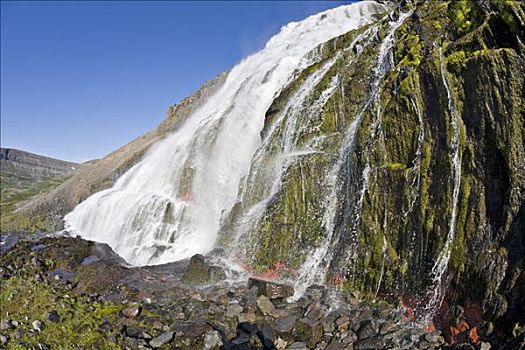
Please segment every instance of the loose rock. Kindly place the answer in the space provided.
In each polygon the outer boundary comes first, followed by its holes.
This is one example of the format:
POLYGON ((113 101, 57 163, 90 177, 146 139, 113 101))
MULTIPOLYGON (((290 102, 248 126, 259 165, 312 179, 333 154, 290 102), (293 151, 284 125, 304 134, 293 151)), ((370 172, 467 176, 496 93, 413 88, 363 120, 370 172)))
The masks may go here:
POLYGON ((158 348, 172 341, 175 333, 173 331, 169 331, 164 333, 159 336, 152 339, 149 343, 150 346, 154 348, 158 348))

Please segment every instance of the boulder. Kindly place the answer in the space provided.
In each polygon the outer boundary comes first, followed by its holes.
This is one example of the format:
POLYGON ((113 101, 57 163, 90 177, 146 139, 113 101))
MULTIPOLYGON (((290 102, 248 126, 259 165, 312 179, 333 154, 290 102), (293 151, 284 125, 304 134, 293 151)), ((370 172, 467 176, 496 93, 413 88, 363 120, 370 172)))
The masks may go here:
POLYGON ((257 292, 259 296, 263 295, 271 299, 280 299, 287 298, 294 295, 294 288, 291 286, 283 284, 271 282, 259 279, 254 278, 250 278, 248 282, 248 288, 257 287, 257 292))
POLYGON ((225 274, 221 267, 215 266, 210 264, 202 255, 198 254, 191 257, 189 263, 188 267, 181 279, 181 281, 187 284, 194 285, 201 285, 212 284, 220 281, 221 280, 225 279, 225 274))
POLYGON ((262 295, 257 298, 257 306, 263 315, 269 315, 274 311, 275 307, 271 301, 264 295, 262 295))
POLYGON ((279 333, 291 333, 293 330, 298 319, 298 317, 294 315, 278 318, 275 326, 275 330, 279 333))
POLYGON ((296 327, 297 332, 301 339, 305 341, 310 348, 314 348, 316 344, 320 342, 322 338, 323 334, 323 329, 322 325, 319 321, 307 318, 302 318, 297 322, 296 327))

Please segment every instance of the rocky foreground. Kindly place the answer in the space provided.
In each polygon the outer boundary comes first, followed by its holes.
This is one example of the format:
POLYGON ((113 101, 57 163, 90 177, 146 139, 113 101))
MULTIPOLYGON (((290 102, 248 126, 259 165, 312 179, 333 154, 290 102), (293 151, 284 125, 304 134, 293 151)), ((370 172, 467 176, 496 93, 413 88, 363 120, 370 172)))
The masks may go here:
MULTIPOLYGON (((3 236, 0 263, 1 288, 0 337, 1 347, 9 349, 234 349, 413 349, 450 349, 438 331, 415 321, 408 311, 386 303, 360 300, 357 295, 316 286, 308 289, 303 297, 294 302, 289 299, 294 292, 292 287, 251 278, 247 283, 226 284, 223 269, 209 262, 214 260, 198 255, 187 261, 152 267, 130 268, 106 245, 69 237, 46 237, 38 239, 17 241, 17 237, 3 236)), ((459 349, 490 349, 494 338, 487 336, 482 339, 467 332, 458 336, 461 341, 452 347, 459 349)), ((522 334, 504 344, 500 343, 492 348, 521 349, 524 343, 522 334)))

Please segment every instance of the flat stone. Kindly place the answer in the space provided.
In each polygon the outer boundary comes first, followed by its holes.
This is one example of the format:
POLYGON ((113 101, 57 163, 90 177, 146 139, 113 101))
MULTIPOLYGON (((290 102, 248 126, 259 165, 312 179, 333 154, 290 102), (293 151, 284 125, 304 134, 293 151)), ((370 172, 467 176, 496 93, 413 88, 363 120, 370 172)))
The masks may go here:
POLYGON ((248 323, 255 323, 257 319, 256 315, 252 312, 247 312, 249 313, 243 313, 238 316, 239 323, 247 322, 248 323))
POLYGON ((168 343, 173 340, 174 336, 175 333, 172 331, 168 331, 156 337, 151 340, 150 339, 149 345, 154 348, 158 348, 168 343))
POLYGON ((275 308, 273 312, 271 314, 273 317, 277 319, 278 318, 289 316, 291 312, 289 310, 285 309, 281 309, 275 308))
POLYGON ((319 320, 324 316, 324 313, 321 306, 317 303, 313 303, 309 305, 305 314, 305 318, 306 317, 310 319, 319 320))
POLYGON ((290 333, 294 329, 296 322, 298 319, 298 317, 294 315, 291 315, 277 319, 275 330, 279 333, 290 333))
POLYGON ((258 295, 264 295, 271 299, 280 299, 287 298, 294 295, 294 288, 288 285, 277 283, 254 278, 250 278, 248 282, 248 288, 257 287, 258 295))
POLYGON ((308 350, 307 344, 303 342, 295 342, 286 348, 288 350, 308 350))
POLYGON ((257 305, 259 309, 263 314, 264 315, 269 315, 274 311, 275 307, 268 297, 264 295, 260 295, 257 299, 257 305))
POLYGON ((339 342, 333 341, 324 349, 327 350, 344 350, 345 347, 346 346, 339 342))
POLYGON ((243 312, 243 308, 241 305, 237 304, 231 304, 227 306, 225 316, 229 318, 233 318, 238 316, 243 312))
POLYGON ((349 317, 345 315, 342 316, 336 319, 335 323, 338 329, 341 330, 347 330, 349 326, 350 322, 349 317))
POLYGON ((87 266, 91 264, 100 260, 100 258, 99 257, 95 255, 92 255, 85 258, 81 261, 81 266, 87 266))
POLYGON ((220 335, 216 330, 212 330, 212 331, 207 332, 204 337, 204 350, 220 350, 223 345, 223 343, 220 335))

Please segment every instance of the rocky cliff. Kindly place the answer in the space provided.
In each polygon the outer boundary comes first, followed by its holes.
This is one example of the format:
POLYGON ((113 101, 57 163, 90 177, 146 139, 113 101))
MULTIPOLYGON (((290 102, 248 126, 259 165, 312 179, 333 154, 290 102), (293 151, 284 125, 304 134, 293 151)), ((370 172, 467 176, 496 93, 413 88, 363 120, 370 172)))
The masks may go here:
POLYGON ((0 148, 0 163, 2 170, 2 174, 13 173, 18 173, 22 176, 34 180, 38 180, 45 178, 61 177, 69 174, 78 167, 78 163, 64 161, 43 156, 15 149, 4 148, 0 148))
POLYGON ((223 243, 237 251, 240 244, 245 261, 258 271, 268 270, 277 265, 300 271, 297 277, 307 282, 315 281, 317 273, 336 285, 377 295, 395 294, 418 300, 415 309, 422 313, 442 305, 441 311, 453 326, 464 321, 471 327, 481 327, 481 317, 497 323, 501 331, 510 334, 517 324, 524 324, 525 286, 524 258, 525 240, 525 156, 524 141, 525 3, 517 1, 430 1, 405 5, 406 19, 398 23, 398 13, 371 26, 341 36, 322 46, 323 59, 305 71, 281 93, 267 113, 262 136, 268 149, 257 162, 270 165, 282 156, 281 145, 291 124, 294 128, 291 140, 297 150, 314 144, 316 152, 304 152, 297 161, 287 164, 278 189, 264 187, 268 174, 253 166, 236 205, 230 213, 222 230, 223 243), (299 91, 306 80, 331 60, 335 60, 311 95, 294 110, 289 108, 290 98, 299 91), (269 194, 263 215, 250 217, 250 210, 269 194), (246 217, 253 219, 246 234, 246 217), (328 92, 329 96, 319 107, 319 102, 328 92))

